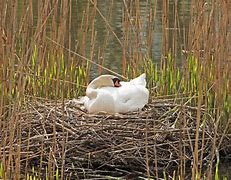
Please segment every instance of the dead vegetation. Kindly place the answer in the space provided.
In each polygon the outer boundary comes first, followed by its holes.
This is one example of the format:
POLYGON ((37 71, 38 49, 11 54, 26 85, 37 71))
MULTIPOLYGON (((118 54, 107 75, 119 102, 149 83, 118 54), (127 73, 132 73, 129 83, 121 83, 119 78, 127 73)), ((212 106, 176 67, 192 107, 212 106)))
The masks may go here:
MULTIPOLYGON (((23 111, 19 113, 20 120, 15 125, 19 127, 20 131, 12 137, 10 131, 1 136, 5 138, 5 143, 10 142, 10 138, 13 138, 14 146, 9 144, 4 147, 5 153, 20 150, 19 154, 21 163, 22 172, 33 168, 44 176, 48 173, 59 169, 65 177, 80 178, 101 177, 106 175, 115 176, 139 175, 143 176, 148 175, 157 175, 157 171, 163 173, 164 170, 178 170, 190 167, 193 162, 193 153, 196 123, 196 107, 182 106, 169 101, 157 100, 148 104, 141 111, 124 114, 111 115, 103 113, 94 115, 86 113, 83 107, 72 101, 57 102, 56 101, 28 101, 23 111)), ((214 125, 211 120, 204 120, 199 130, 198 153, 202 160, 200 166, 208 165, 210 161, 210 152, 212 145, 214 134, 214 125)), ((202 112, 201 116, 208 116, 202 112)))

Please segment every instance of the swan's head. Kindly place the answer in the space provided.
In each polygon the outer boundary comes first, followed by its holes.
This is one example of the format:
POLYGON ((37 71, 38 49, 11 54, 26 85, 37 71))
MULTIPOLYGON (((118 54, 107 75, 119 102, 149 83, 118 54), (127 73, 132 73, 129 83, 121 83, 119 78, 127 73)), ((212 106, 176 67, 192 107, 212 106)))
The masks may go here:
POLYGON ((120 81, 121 80, 117 77, 112 75, 102 75, 98 77, 92 81, 89 85, 93 86, 94 88, 107 87, 119 87, 121 86, 120 81))

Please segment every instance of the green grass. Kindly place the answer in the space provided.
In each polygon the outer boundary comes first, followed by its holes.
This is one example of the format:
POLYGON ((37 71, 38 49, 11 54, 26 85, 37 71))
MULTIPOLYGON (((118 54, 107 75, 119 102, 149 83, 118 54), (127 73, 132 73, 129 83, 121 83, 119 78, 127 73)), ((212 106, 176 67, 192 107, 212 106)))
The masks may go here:
MULTIPOLYGON (((87 82, 86 83, 87 76, 88 64, 84 65, 78 65, 73 63, 69 64, 65 63, 68 62, 64 60, 64 55, 56 56, 47 54, 46 61, 42 64, 38 61, 37 47, 35 46, 32 56, 31 63, 26 67, 25 67, 23 76, 24 76, 26 85, 25 87, 26 91, 25 94, 30 96, 50 98, 62 98, 60 97, 67 98, 76 97, 83 93, 85 89, 87 82)), ((11 94, 14 97, 18 88, 17 89, 17 85, 16 88, 12 90, 11 94)), ((16 84, 16 77, 19 72, 15 72, 14 77, 14 84, 16 84)))
POLYGON ((4 176, 4 172, 3 165, 4 164, 0 163, 0 178, 3 178, 4 176))

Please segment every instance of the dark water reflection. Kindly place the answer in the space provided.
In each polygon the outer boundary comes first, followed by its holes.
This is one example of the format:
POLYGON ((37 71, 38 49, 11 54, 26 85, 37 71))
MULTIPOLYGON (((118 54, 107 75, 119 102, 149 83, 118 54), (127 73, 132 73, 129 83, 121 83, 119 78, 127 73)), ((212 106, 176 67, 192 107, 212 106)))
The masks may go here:
POLYGON ((219 175, 221 179, 226 177, 228 179, 226 180, 231 179, 231 157, 227 157, 227 158, 222 160, 219 166, 219 175))
MULTIPOLYGON (((95 21, 95 30, 97 34, 96 39, 96 43, 95 47, 97 47, 94 56, 94 60, 97 61, 99 54, 98 50, 105 52, 103 56, 104 61, 103 65, 117 72, 121 73, 121 67, 122 49, 121 45, 110 30, 101 16, 96 12, 95 21), (103 46, 104 42, 107 37, 108 33, 108 43, 106 47, 103 46)), ((110 25, 117 36, 122 42, 123 38, 123 14, 125 11, 124 7, 124 3, 122 0, 118 1, 111 1, 97 0, 97 7, 104 17, 108 18, 110 13, 110 9, 112 8, 111 12, 110 25)), ((156 2, 156 14, 155 21, 153 26, 153 30, 152 51, 150 56, 154 61, 159 62, 161 58, 162 38, 162 15, 162 5, 163 1, 159 0, 152 2, 156 2)), ((73 1, 72 15, 73 19, 71 33, 72 38, 73 42, 71 43, 76 43, 76 39, 80 25, 83 14, 82 12, 87 9, 88 1, 73 1)), ((177 3, 179 23, 180 29, 186 32, 188 27, 190 6, 190 1, 178 1, 177 3)), ((150 4, 147 4, 147 0, 140 0, 140 9, 141 27, 140 38, 145 39, 147 35, 147 26, 149 15, 150 4)), ((177 29, 173 29, 174 25, 174 7, 173 5, 174 1, 169 1, 169 10, 168 14, 169 18, 169 41, 171 42, 172 33, 177 29)), ((144 58, 147 54, 145 42, 138 51, 142 52, 144 58)), ((88 43, 86 51, 86 55, 89 59, 90 49, 90 39, 88 39, 88 43)), ((176 57, 180 58, 181 53, 180 48, 176 57)), ((182 40, 184 38, 182 33, 179 38, 182 40)), ((93 5, 90 6, 90 11, 93 10, 93 5)), ((179 47, 181 47, 180 43, 184 43, 179 41, 179 47)), ((170 43, 169 49, 172 48, 170 43)), ((95 74, 97 71, 95 68, 95 74)))
MULTIPOLYGON (((94 20, 94 30, 96 34, 94 56, 93 60, 98 61, 101 52, 104 61, 103 65, 121 74, 122 62, 122 48, 116 37, 113 35, 112 30, 113 30, 120 41, 123 42, 124 34, 124 29, 123 21, 124 13, 126 12, 124 2, 128 3, 129 2, 135 4, 135 1, 117 0, 97 0, 97 8, 108 21, 112 29, 108 27, 102 17, 101 17, 97 11, 94 20), (104 46, 106 38, 108 43, 104 46)), ((136 51, 141 52, 143 57, 150 57, 157 63, 160 61, 162 52, 162 40, 163 30, 162 26, 163 10, 163 0, 139 0, 139 6, 141 23, 141 27, 139 37, 142 41, 142 45, 136 51), (147 36, 148 19, 151 5, 153 12, 155 8, 156 13, 152 29, 152 34, 153 38, 151 44, 152 46, 151 53, 147 52, 147 44, 145 40, 147 36)), ((180 31, 177 38, 178 50, 176 55, 179 63, 180 63, 181 53, 181 49, 184 37, 184 32, 188 32, 188 25, 190 17, 190 0, 177 0, 177 6, 173 6, 175 1, 171 0, 169 2, 168 14, 169 26, 167 30, 169 34, 169 49, 172 49, 172 37, 175 30, 180 31), (178 28, 174 30, 174 8, 177 7, 178 28)), ((81 22, 86 16, 87 7, 89 6, 89 14, 91 14, 94 8, 90 1, 72 0, 71 3, 71 26, 70 32, 68 35, 71 40, 71 49, 78 52, 78 49, 81 49, 81 43, 78 38, 81 33, 81 22)), ((90 58, 91 40, 91 24, 89 24, 85 53, 86 58, 90 58)), ((33 2, 34 28, 36 28, 38 12, 39 1, 35 0, 33 2)), ((19 1, 19 9, 23 9, 23 1, 19 1)), ((49 22, 46 24, 47 32, 51 28, 49 22)), ((130 43, 131 49, 135 47, 130 43)), ((137 7, 133 4, 132 9, 137 7)), ((132 16, 131 14, 131 21, 134 20, 132 16)), ((134 31, 136 31, 136 27, 134 25, 134 31)), ((97 72, 96 68, 93 73, 97 72)), ((129 49, 127 49, 127 53, 129 53, 129 49)), ((59 1, 60 6, 61 1, 59 1)), ((23 11, 19 11, 19 13, 23 11)))

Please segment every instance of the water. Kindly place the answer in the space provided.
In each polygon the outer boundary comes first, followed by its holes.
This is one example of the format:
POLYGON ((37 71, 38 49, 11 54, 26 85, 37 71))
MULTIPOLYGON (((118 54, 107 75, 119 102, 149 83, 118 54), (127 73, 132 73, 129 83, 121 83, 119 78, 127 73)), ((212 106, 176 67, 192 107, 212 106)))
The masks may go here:
MULTIPOLYGON (((181 57, 181 50, 183 45, 184 33, 188 31, 188 25, 190 18, 189 14, 190 8, 190 0, 181 0, 177 1, 178 28, 174 29, 174 0, 169 1, 169 9, 168 13, 169 27, 168 29, 163 29, 162 25, 163 11, 163 0, 157 0, 149 1, 145 0, 139 0, 139 7, 141 22, 139 32, 139 37, 141 40, 141 44, 138 49, 131 43, 128 45, 131 47, 126 49, 127 55, 131 55, 135 47, 137 51, 142 53, 142 57, 149 57, 156 62, 160 62, 162 51, 162 41, 163 31, 168 31, 169 37, 169 50, 173 49, 172 44, 173 35, 177 30, 177 40, 178 38, 176 55, 179 64, 181 57), (156 8, 156 14, 152 28, 152 34, 153 38, 151 44, 152 48, 151 53, 147 52, 147 44, 146 40, 148 35, 147 32, 150 7, 151 5, 154 11, 156 8)), ((124 24, 123 20, 126 10, 124 2, 126 2, 126 6, 128 7, 128 1, 118 0, 97 0, 97 7, 100 12, 106 18, 110 25, 111 30, 101 15, 97 11, 94 20, 94 30, 96 34, 94 55, 93 60, 97 62, 103 59, 103 66, 104 66, 121 74, 122 64, 122 47, 112 32, 113 31, 122 43, 125 37, 124 34, 124 24), (105 41, 107 38, 107 43, 105 47, 105 41), (111 16, 109 21, 109 15, 111 16)), ((89 14, 94 10, 94 6, 90 2, 92 1, 71 0, 71 27, 69 35, 71 40, 71 50, 81 49, 81 42, 77 40, 81 31, 81 24, 88 6, 90 3, 89 14)), ((88 31, 88 37, 86 43, 85 56, 90 59, 91 39, 91 24, 89 24, 88 31)), ((38 1, 33 1, 34 29, 36 27, 38 12, 38 1)), ((136 32, 137 28, 135 25, 135 14, 130 14, 130 18, 132 25, 132 31, 136 32)), ((135 12, 136 7, 133 1, 130 1, 134 4, 131 7, 132 11, 135 12)), ((22 9, 24 5, 20 0, 18 9, 22 9)), ((93 73, 97 73, 97 68, 93 66, 93 73)), ((51 28, 48 21, 46 25, 48 30, 51 28)), ((22 17, 22 12, 19 10, 19 13, 22 17)), ((91 17, 89 17, 89 21, 91 21, 91 17)), ((132 36, 136 36, 133 33, 132 36)))
MULTIPOLYGON (((106 24, 102 17, 96 11, 95 22, 95 30, 97 34, 95 43, 97 48, 94 55, 94 60, 97 62, 100 57, 104 61, 103 65, 112 70, 121 73, 122 66, 121 62, 122 56, 122 49, 121 45, 115 37, 110 29, 106 24), (106 38, 109 38, 106 47, 103 46, 106 38), (104 52, 102 57, 99 55, 99 51, 104 52), (109 36, 107 37, 107 32, 109 36)), ((111 7, 111 3, 113 3, 110 24, 111 27, 119 39, 122 41, 124 37, 123 30, 123 13, 125 13, 125 10, 123 1, 111 1, 97 0, 97 6, 99 10, 105 18, 107 18, 111 7)), ((154 24, 153 25, 153 30, 152 51, 149 56, 156 62, 160 62, 162 50, 162 37, 163 33, 162 24, 162 1, 158 0, 156 4, 156 15, 154 24)), ((141 47, 138 51, 142 52, 143 57, 147 57, 147 49, 145 41, 147 34, 147 21, 149 17, 149 4, 144 0, 140 0, 140 10, 141 26, 140 37, 144 43, 142 43, 141 47)), ((72 18, 73 16, 73 25, 71 30, 72 42, 74 47, 76 42, 76 37, 78 33, 78 28, 80 28, 82 13, 87 7, 87 1, 78 1, 77 4, 74 0, 73 4, 72 18)), ((179 28, 181 32, 179 39, 183 40, 183 29, 186 33, 188 29, 190 5, 190 1, 178 1, 177 9, 179 17, 179 28)), ((173 1, 169 1, 169 26, 170 28, 166 30, 169 31, 169 40, 171 41, 173 34, 177 29, 174 29, 174 10, 173 1)), ((90 40, 89 38, 86 53, 86 55, 89 59, 90 49, 90 40)), ((177 54, 177 58, 180 59, 181 53, 181 48, 179 48, 177 54)), ((93 73, 97 73, 97 67, 93 67, 93 73)), ((93 9, 93 5, 89 7, 91 12, 93 9)), ((135 18, 131 16, 131 22, 135 18)), ((172 49, 171 42, 169 49, 172 49)), ((136 27, 134 25, 134 31, 136 31, 136 27)), ((182 45, 179 42, 179 47, 182 45)), ((127 51, 128 54, 132 52, 127 51)), ((153 7, 155 4, 152 4, 153 7)))

